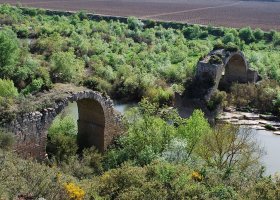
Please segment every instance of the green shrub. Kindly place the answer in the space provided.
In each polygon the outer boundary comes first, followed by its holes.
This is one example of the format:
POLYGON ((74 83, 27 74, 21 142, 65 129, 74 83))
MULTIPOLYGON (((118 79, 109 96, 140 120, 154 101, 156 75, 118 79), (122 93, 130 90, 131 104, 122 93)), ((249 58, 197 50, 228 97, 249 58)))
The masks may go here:
POLYGON ((71 116, 66 116, 63 118, 60 116, 54 120, 50 128, 49 129, 48 137, 47 152, 48 153, 50 157, 55 157, 59 162, 65 160, 70 157, 76 155, 78 148, 77 141, 77 126, 74 120, 71 116))
POLYGON ((167 105, 171 104, 171 103, 173 99, 173 92, 170 88, 166 89, 160 88, 148 88, 144 95, 144 97, 148 99, 150 102, 154 103, 158 103, 160 105, 167 105))
POLYGON ((93 147, 88 149, 84 149, 81 155, 73 155, 67 158, 67 159, 60 163, 60 167, 64 173, 70 174, 75 177, 79 179, 86 179, 91 178, 97 175, 100 175, 103 171, 103 162, 102 164, 103 159, 102 155, 93 147))
POLYGON ((238 84, 236 83, 231 86, 230 93, 228 100, 229 104, 234 105, 238 107, 242 107, 253 106, 255 105, 255 101, 257 98, 258 93, 257 88, 255 84, 238 84))
POLYGON ((0 31, 0 69, 1 73, 0 74, 0 78, 12 78, 15 69, 15 65, 17 64, 19 57, 19 43, 15 33, 11 30, 9 29, 5 29, 0 31))
POLYGON ((43 198, 47 199, 60 200, 69 199, 66 194, 64 189, 63 182, 73 181, 73 179, 68 176, 61 174, 57 168, 50 168, 33 161, 31 159, 27 160, 24 160, 15 155, 11 153, 6 151, 0 150, 0 161, 1 165, 0 172, 0 199, 38 199, 43 198))
POLYGON ((15 88, 14 84, 12 80, 0 79, 0 97, 9 98, 14 98, 18 96, 18 92, 16 86, 15 88))
POLYGON ((53 54, 51 58, 51 69, 52 77, 55 81, 70 82, 76 82, 80 80, 83 74, 84 66, 84 62, 81 60, 76 58, 76 57, 72 51, 68 51, 70 52, 58 52, 53 54))
POLYGON ((222 91, 216 91, 211 97, 209 101, 208 100, 207 105, 208 109, 212 111, 218 108, 218 106, 220 106, 225 107, 227 104, 227 96, 226 92, 222 91))
MULTIPOLYGON (((189 39, 195 39, 199 37, 201 33, 201 30, 199 26, 197 25, 193 25, 195 26, 189 26, 183 29, 183 33, 186 38, 189 39)), ((204 34, 203 36, 205 36, 204 34)))
POLYGON ((231 42, 232 44, 235 40, 235 35, 234 37, 233 33, 226 33, 226 34, 223 38, 223 40, 222 40, 224 44, 227 44, 231 42))
POLYGON ((229 42, 231 43, 229 43, 225 46, 225 50, 231 52, 237 52, 239 49, 239 47, 233 43, 229 42))
POLYGON ((244 40, 246 44, 249 44, 255 41, 255 39, 252 29, 249 27, 245 28, 243 28, 239 30, 239 36, 241 40, 242 38, 243 42, 244 40))
POLYGON ((255 39, 259 41, 264 39, 264 33, 261 29, 257 29, 253 32, 255 39))
POLYGON ((9 150, 7 149, 11 149, 13 148, 14 140, 14 136, 13 138, 12 133, 9 133, 3 130, 0 130, 0 149, 9 150))

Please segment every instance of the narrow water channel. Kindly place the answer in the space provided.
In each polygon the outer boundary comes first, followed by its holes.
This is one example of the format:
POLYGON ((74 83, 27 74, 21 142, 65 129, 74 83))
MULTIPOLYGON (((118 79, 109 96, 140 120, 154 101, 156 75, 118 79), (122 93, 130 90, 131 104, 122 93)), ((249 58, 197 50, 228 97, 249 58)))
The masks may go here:
MULTIPOLYGON (((256 136, 255 137, 262 147, 264 148, 265 154, 262 159, 262 163, 266 168, 266 174, 268 175, 272 175, 276 173, 276 172, 280 173, 280 155, 279 157, 280 151, 280 137, 279 135, 275 135, 271 132, 264 130, 260 130, 252 129, 252 133, 256 136)), ((72 103, 71 103, 64 109, 63 114, 69 115, 73 116, 74 120, 78 120, 78 111, 76 102, 72 103)), ((123 113, 130 108, 136 105, 135 103, 125 104, 115 103, 115 109, 120 112, 123 113)), ((244 128, 240 127, 241 132, 244 128)))

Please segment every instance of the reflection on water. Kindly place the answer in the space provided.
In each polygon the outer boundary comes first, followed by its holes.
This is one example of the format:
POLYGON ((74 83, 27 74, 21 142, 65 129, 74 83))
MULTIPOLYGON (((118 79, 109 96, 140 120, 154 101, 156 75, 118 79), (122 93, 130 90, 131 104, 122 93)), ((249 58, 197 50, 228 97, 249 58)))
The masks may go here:
POLYGON ((116 102, 114 102, 114 108, 121 113, 124 114, 125 112, 126 111, 133 107, 137 106, 137 103, 128 103, 124 104, 116 102))
POLYGON ((271 132, 264 130, 256 130, 254 129, 252 130, 255 135, 256 139, 260 142, 261 146, 265 148, 264 149, 266 153, 263 157, 262 160, 263 163, 266 168, 266 174, 271 175, 275 174, 276 172, 280 173, 280 158, 279 154, 280 150, 280 136, 278 135, 276 135, 271 132))
MULTIPOLYGON (((266 174, 275 174, 273 173, 279 172, 280 174, 280 155, 279 157, 280 149, 280 136, 276 135, 275 135, 271 132, 263 130, 260 130, 252 129, 254 135, 264 149, 266 153, 263 157, 262 160, 263 165, 266 167, 266 174)), ((78 119, 78 112, 77 103, 75 102, 73 103, 69 103, 69 105, 64 109, 63 114, 66 115, 72 115, 76 122, 78 119)), ((115 109, 120 112, 123 113, 128 110, 128 109, 137 105, 136 103, 124 104, 120 104, 116 103, 115 105, 115 109)), ((240 129, 242 130, 242 126, 240 129)))

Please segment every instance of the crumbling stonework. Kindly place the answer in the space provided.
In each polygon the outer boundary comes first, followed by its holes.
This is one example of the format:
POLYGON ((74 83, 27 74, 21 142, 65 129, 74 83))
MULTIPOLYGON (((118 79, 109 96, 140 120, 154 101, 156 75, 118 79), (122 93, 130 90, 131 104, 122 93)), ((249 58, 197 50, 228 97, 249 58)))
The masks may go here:
POLYGON ((211 51, 205 58, 198 62, 195 77, 192 84, 190 88, 191 93, 191 97, 204 100, 209 100, 214 92, 218 89, 219 85, 223 87, 230 87, 231 84, 236 82, 241 83, 257 82, 260 78, 260 77, 256 71, 250 69, 247 61, 244 55, 241 51, 237 51, 231 52, 224 49, 220 49, 211 51))
POLYGON ((24 157, 44 158, 46 151, 47 131, 55 117, 67 106, 69 102, 77 102, 79 115, 78 126, 78 144, 84 145, 81 147, 96 146, 98 150, 102 152, 105 151, 114 138, 122 133, 121 115, 114 110, 113 103, 109 97, 104 97, 101 93, 90 90, 87 90, 75 93, 71 93, 65 98, 54 102, 54 106, 38 111, 17 115, 11 122, 3 126, 11 132, 15 134, 16 142, 15 150, 24 157))

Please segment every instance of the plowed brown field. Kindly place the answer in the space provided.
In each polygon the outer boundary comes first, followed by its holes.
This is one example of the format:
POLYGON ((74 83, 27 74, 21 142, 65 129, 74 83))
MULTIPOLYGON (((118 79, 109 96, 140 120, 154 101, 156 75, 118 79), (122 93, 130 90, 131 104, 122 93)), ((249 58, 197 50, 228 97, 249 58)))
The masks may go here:
POLYGON ((235 0, 64 0, 60 1, 56 0, 0 0, 0 3, 7 3, 16 4, 20 2, 22 6, 46 8, 49 9, 73 11, 84 10, 98 14, 118 16, 134 16, 145 19, 153 19, 165 21, 173 21, 211 25, 219 26, 238 27, 250 26, 254 28, 261 28, 266 30, 273 29, 280 30, 280 2, 241 1, 235 0))

